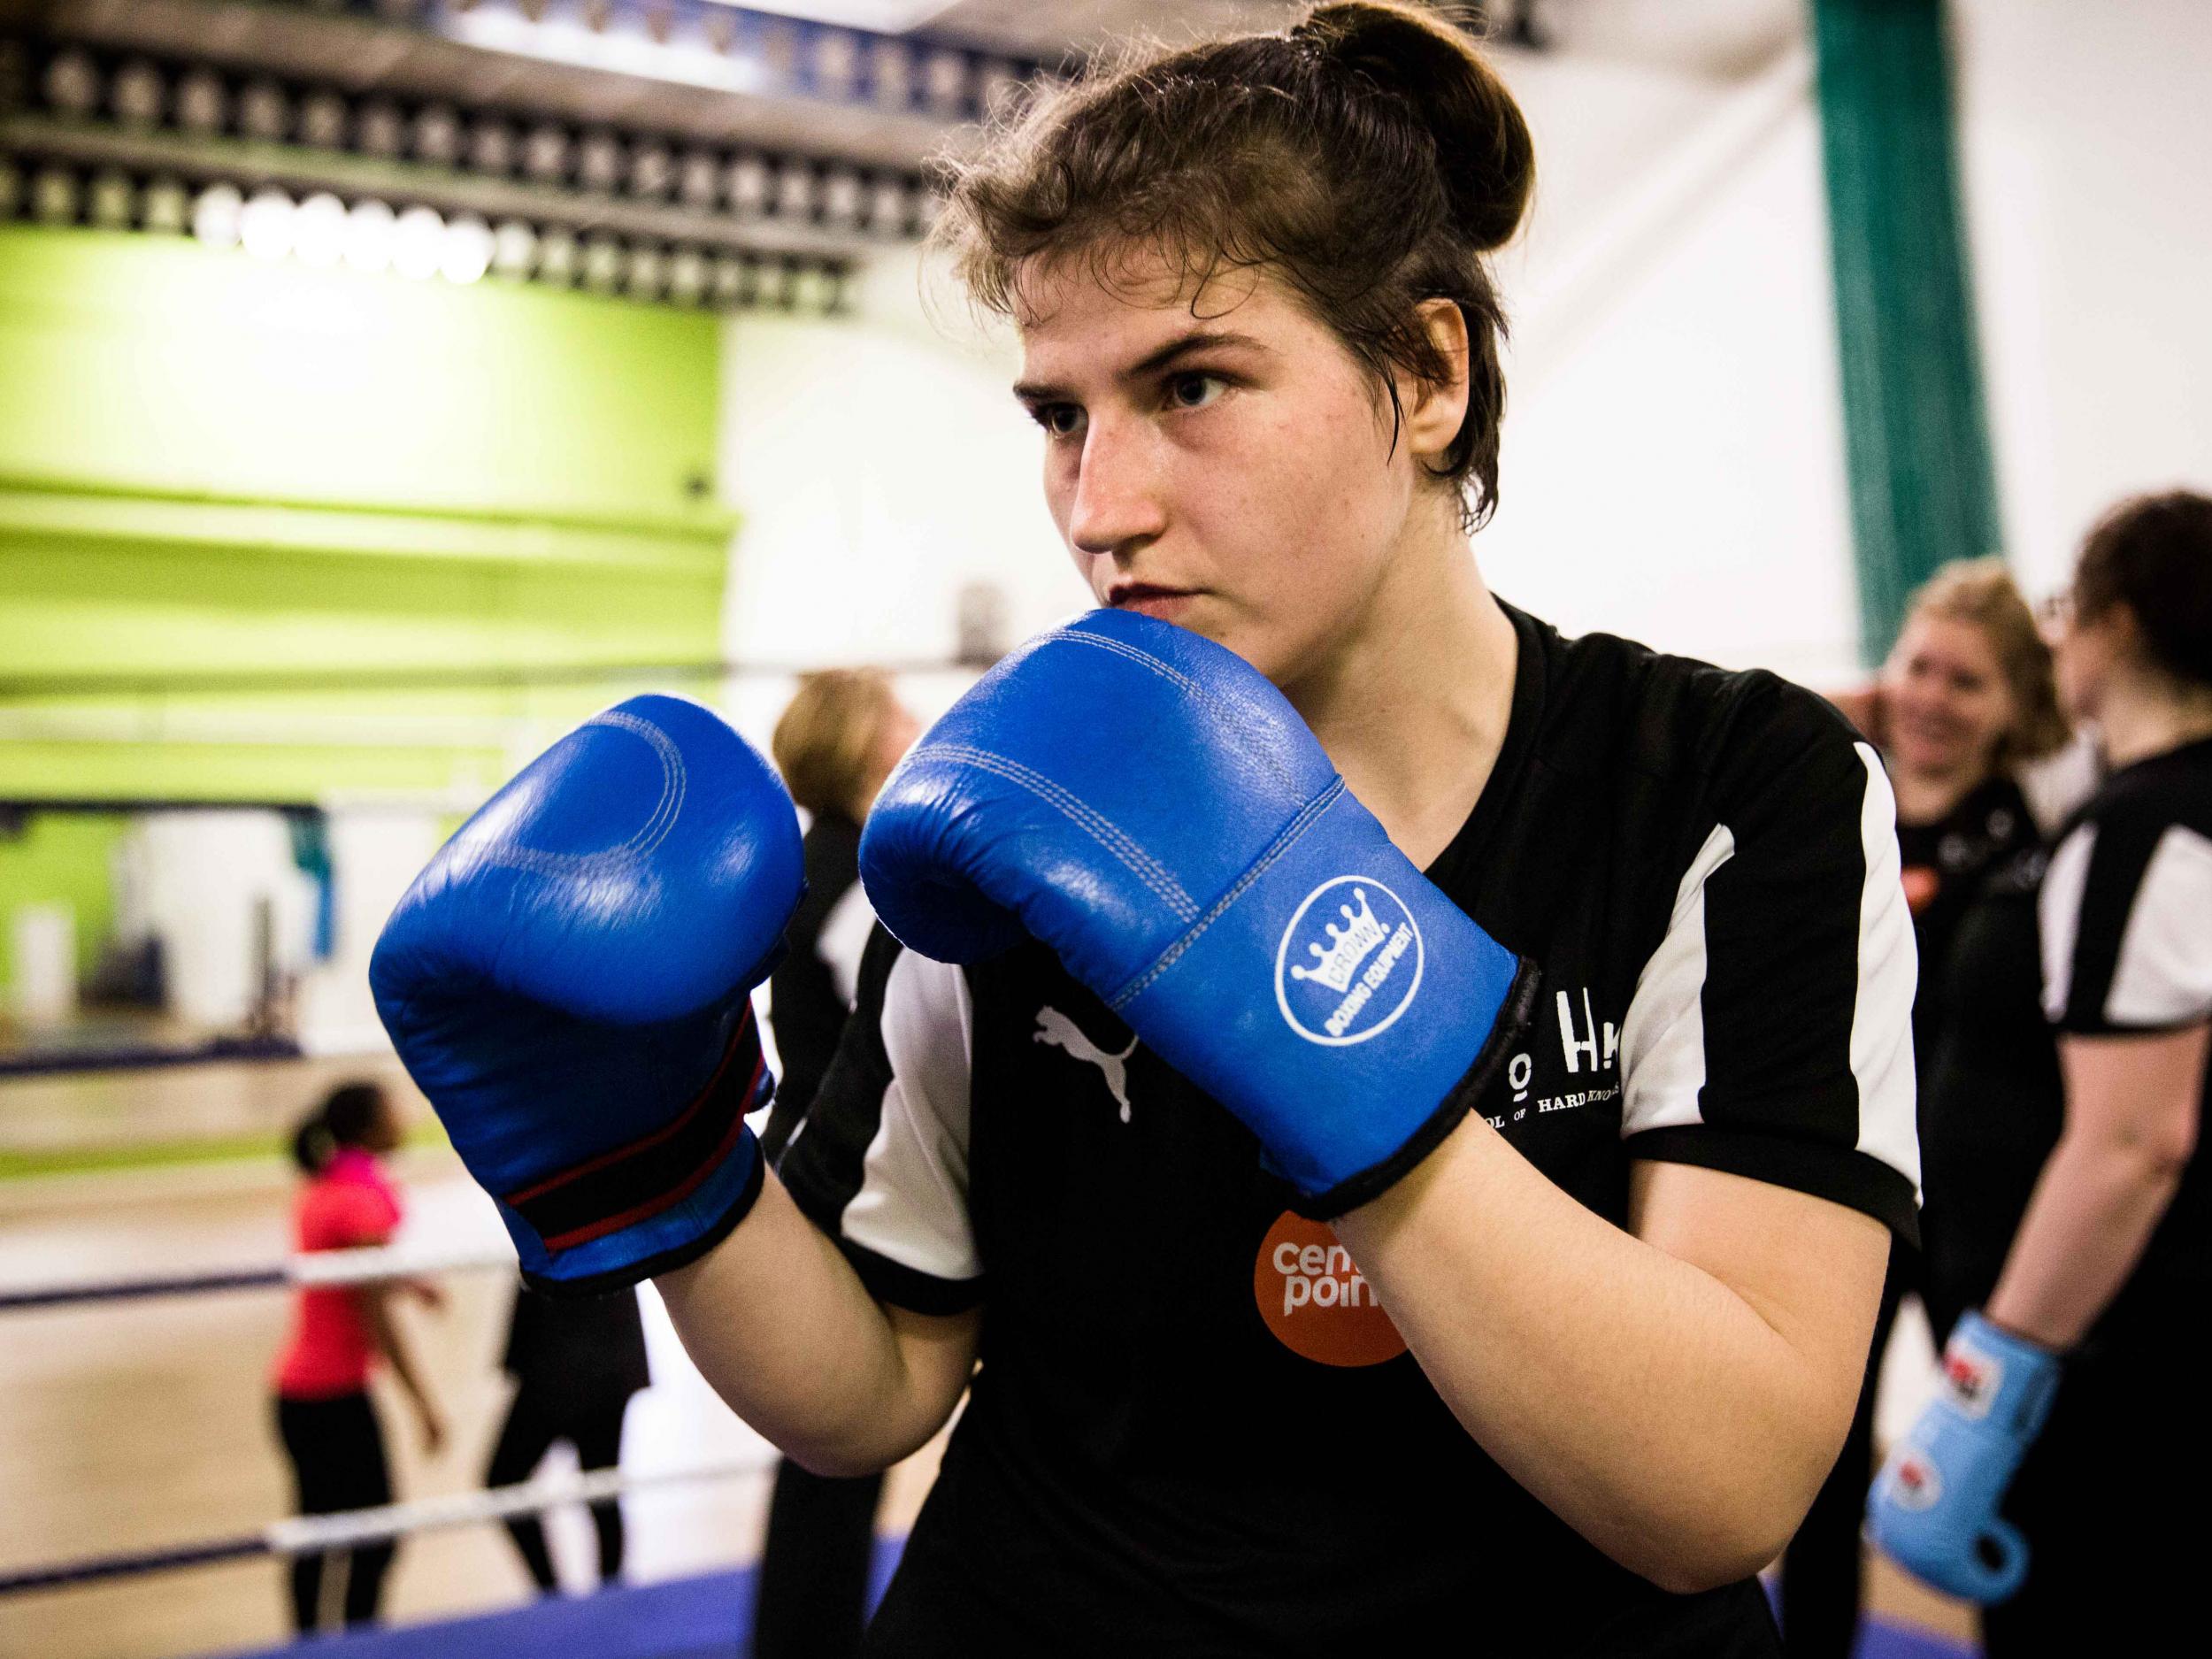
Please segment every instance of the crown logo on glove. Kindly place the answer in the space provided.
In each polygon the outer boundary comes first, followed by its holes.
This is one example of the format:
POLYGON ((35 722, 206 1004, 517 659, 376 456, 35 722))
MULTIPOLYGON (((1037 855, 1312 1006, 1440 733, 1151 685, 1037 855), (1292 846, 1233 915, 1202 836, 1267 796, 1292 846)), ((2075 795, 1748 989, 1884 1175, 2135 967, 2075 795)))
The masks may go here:
POLYGON ((1318 961, 1316 967, 1292 966, 1289 974, 1299 981, 1315 981, 1338 994, 1347 992, 1363 959, 1385 940, 1387 929, 1372 915, 1364 888, 1355 888, 1355 903, 1338 907, 1346 925, 1325 924, 1331 943, 1325 949, 1319 944, 1309 944, 1307 949, 1318 961))

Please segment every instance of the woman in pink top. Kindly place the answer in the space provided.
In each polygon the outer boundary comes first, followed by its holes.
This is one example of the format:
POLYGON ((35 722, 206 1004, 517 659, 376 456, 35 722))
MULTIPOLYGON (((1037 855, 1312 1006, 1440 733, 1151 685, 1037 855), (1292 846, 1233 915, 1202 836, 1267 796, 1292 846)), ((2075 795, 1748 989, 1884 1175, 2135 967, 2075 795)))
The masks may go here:
MULTIPOLYGON (((297 1295, 293 1329, 273 1372, 278 1430, 294 1469, 300 1512, 322 1514, 386 1504, 392 1495, 380 1426, 368 1394, 368 1375, 379 1357, 388 1360, 417 1411, 426 1448, 435 1453, 444 1428, 390 1317, 388 1300, 396 1282, 302 1289, 297 1295)), ((297 1128, 294 1155, 305 1178, 295 1204, 296 1248, 302 1252, 380 1246, 389 1241, 401 1217, 399 1196, 379 1162, 401 1141, 399 1116, 380 1085, 355 1082, 337 1087, 297 1128)), ((320 1628, 373 1619, 393 1548, 379 1544, 295 1558, 289 1576, 294 1627, 303 1634, 320 1628)), ((417 1282, 406 1287, 434 1306, 440 1298, 434 1287, 417 1282)))

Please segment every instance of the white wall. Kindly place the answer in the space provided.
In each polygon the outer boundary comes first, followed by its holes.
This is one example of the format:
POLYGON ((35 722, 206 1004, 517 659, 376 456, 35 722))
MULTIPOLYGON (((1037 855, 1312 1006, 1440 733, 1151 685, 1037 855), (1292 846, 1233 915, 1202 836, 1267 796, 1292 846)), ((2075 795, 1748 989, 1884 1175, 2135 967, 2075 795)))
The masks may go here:
POLYGON ((151 934, 161 941, 168 1013, 198 1029, 233 1030, 244 1021, 260 996, 257 915, 265 903, 270 913, 272 964, 280 974, 297 974, 310 962, 316 890, 293 862, 290 838, 282 817, 268 810, 208 810, 157 812, 139 818, 118 850, 119 938, 128 941, 151 934))
POLYGON ((1602 629, 1733 665, 1761 664, 1821 685, 1855 672, 1856 620, 1817 124, 1809 99, 1809 60, 1794 51, 1750 81, 1732 87, 1628 65, 1512 60, 1507 67, 1534 130, 1542 186, 1524 242, 1499 265, 1513 319, 1498 515, 1476 548, 1494 588, 1571 632, 1602 629))
POLYGON ((441 843, 442 815, 426 809, 374 806, 338 806, 330 810, 327 824, 335 886, 334 954, 307 968, 300 989, 297 1011, 299 1041, 311 1054, 371 1052, 389 1047, 369 989, 367 967, 376 940, 393 908, 441 843))
MULTIPOLYGON (((736 661, 812 666, 949 658, 955 646, 956 595, 965 582, 990 580, 1006 593, 1010 638, 1019 640, 1085 603, 1041 501, 1037 431, 1010 395, 1016 367, 1010 337, 979 329, 958 303, 926 307, 918 258, 895 250, 875 260, 856 289, 857 318, 829 320, 754 313, 733 316, 724 328, 720 474, 725 498, 743 515, 734 544, 725 621, 725 652, 736 661)), ((726 705, 748 735, 763 743, 791 687, 786 678, 741 680, 730 687, 726 705)), ((933 674, 906 682, 907 698, 926 715, 950 703, 966 677, 933 674)))
POLYGON ((1959 90, 1968 210, 2006 540, 2033 590, 2062 584, 2083 531, 2110 503, 2131 492, 2180 484, 2212 490, 2212 7, 2199 0, 2142 0, 2090 7, 2068 0, 1953 0, 1959 41, 1959 90))

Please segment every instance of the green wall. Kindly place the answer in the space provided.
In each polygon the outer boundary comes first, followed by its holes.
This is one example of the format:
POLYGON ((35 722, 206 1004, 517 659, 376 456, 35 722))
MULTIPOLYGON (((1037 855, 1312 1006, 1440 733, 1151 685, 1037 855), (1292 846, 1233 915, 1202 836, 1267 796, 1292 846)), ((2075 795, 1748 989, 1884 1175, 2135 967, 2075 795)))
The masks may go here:
POLYGON ((497 781, 518 718, 566 719, 625 692, 622 680, 520 687, 393 688, 392 675, 715 659, 733 520, 712 503, 719 324, 712 315, 491 283, 463 287, 255 260, 168 239, 11 226, 0 241, 0 797, 321 801, 334 793, 465 794, 497 781), (384 676, 383 688, 240 690, 263 672, 384 676), (231 675, 227 688, 180 691, 174 676, 231 675))

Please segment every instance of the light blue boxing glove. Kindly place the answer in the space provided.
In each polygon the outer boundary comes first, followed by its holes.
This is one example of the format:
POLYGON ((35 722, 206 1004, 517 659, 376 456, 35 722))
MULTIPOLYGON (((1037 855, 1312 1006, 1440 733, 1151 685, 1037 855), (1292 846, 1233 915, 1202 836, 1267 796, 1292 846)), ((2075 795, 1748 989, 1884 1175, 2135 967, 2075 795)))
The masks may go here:
POLYGON ((1253 1129, 1271 1166, 1296 1187, 1307 1213, 1326 1218, 1369 1201, 1419 1161, 1458 1121, 1528 1017, 1535 974, 1425 879, 1350 792, 1297 713, 1272 684, 1230 650, 1169 623, 1103 610, 1030 641, 993 669, 927 734, 887 781, 864 828, 860 863, 871 904, 902 943, 939 961, 974 962, 1034 935, 1152 1048, 1253 1129))
POLYGON ((2005 1492, 2022 1458, 2045 1424, 2060 1376, 2058 1356, 1969 1313, 1957 1326, 1943 1356, 1943 1389, 1887 1459, 1870 1494, 1867 1527, 1876 1544, 1916 1576, 1949 1594, 1987 1606, 2017 1592, 2028 1570, 2028 1548, 2018 1531, 1998 1514, 2005 1492))
POLYGON ((560 741, 502 789, 445 844, 401 900, 375 947, 369 974, 380 1014, 410 1072, 437 1110, 469 1171, 496 1201, 529 1284, 549 1293, 590 1294, 618 1287, 695 1260, 734 1227, 756 1200, 764 1177, 757 1142, 742 1119, 772 1089, 749 997, 780 954, 782 930, 803 890, 799 833, 790 799, 767 764, 711 710, 680 698, 647 695, 600 714, 560 741))

